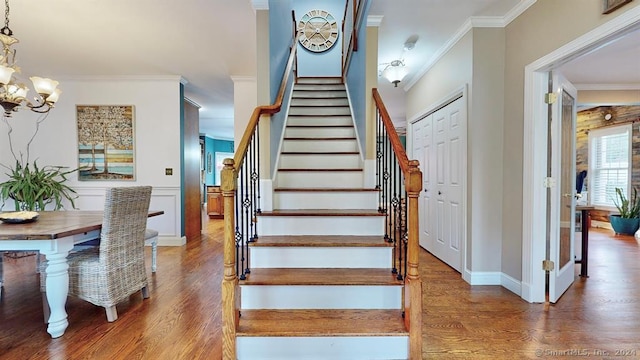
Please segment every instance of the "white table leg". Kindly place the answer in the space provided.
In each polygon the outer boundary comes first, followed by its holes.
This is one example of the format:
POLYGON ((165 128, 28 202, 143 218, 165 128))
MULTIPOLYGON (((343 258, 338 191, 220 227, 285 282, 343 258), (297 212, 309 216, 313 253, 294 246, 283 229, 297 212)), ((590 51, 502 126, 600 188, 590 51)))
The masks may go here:
POLYGON ((46 286, 45 290, 50 310, 47 332, 54 338, 62 336, 68 326, 67 314, 65 308, 66 299, 68 294, 69 280, 67 257, 68 251, 54 253, 45 253, 48 262, 46 270, 46 286))

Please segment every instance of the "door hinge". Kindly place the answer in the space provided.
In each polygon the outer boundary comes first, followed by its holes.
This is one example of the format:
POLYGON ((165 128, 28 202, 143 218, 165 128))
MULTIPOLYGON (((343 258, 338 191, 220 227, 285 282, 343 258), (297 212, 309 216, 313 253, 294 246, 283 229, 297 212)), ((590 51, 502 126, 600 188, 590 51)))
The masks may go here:
POLYGON ((556 183, 556 181, 554 178, 550 177, 545 177, 543 181, 543 186, 546 188, 551 188, 555 187, 556 183))
POLYGON ((554 269, 554 262, 550 260, 543 260, 542 265, 542 269, 547 272, 553 271, 554 269))
POLYGON ((555 93, 546 93, 545 96, 545 103, 548 104, 554 104, 557 100, 557 94, 555 93))

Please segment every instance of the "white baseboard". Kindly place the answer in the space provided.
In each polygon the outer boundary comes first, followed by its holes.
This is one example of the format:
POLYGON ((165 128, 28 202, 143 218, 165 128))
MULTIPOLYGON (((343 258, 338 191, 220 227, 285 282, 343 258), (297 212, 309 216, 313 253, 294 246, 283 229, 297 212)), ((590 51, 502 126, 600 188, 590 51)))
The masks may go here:
POLYGON ((186 245, 186 237, 181 237, 161 236, 161 234, 158 238, 157 245, 160 246, 182 246, 186 245))
POLYGON ((519 296, 522 294, 522 286, 521 282, 514 278, 501 272, 473 272, 465 269, 463 276, 464 280, 471 285, 499 285, 519 296))
POLYGON ((508 290, 519 296, 521 296, 522 288, 521 283, 522 282, 510 276, 503 273, 501 273, 501 285, 507 289, 508 290))

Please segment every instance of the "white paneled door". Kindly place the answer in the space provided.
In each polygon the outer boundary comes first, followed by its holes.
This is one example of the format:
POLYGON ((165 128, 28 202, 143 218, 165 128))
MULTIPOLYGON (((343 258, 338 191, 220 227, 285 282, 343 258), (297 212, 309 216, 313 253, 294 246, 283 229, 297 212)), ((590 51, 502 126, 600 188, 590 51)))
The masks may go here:
POLYGON ((464 98, 459 98, 444 107, 412 124, 412 157, 420 161, 420 167, 423 172, 423 190, 420 197, 420 245, 453 268, 460 272, 462 268, 462 258, 465 233, 465 214, 463 198, 464 174, 464 158, 466 151, 466 138, 464 134, 466 127, 466 113, 464 109, 464 98))

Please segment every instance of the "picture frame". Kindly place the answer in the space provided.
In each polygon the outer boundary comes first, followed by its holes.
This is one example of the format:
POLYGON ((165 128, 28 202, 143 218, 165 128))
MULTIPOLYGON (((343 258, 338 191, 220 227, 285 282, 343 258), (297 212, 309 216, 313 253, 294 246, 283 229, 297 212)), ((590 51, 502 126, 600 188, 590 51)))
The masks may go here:
POLYGON ((626 4, 634 0, 603 0, 603 9, 602 13, 604 14, 608 14, 616 10, 626 4))
POLYGON ((110 181, 135 181, 135 138, 134 105, 76 105, 76 112, 78 143, 78 158, 79 166, 78 181, 91 181, 95 180, 110 181))

